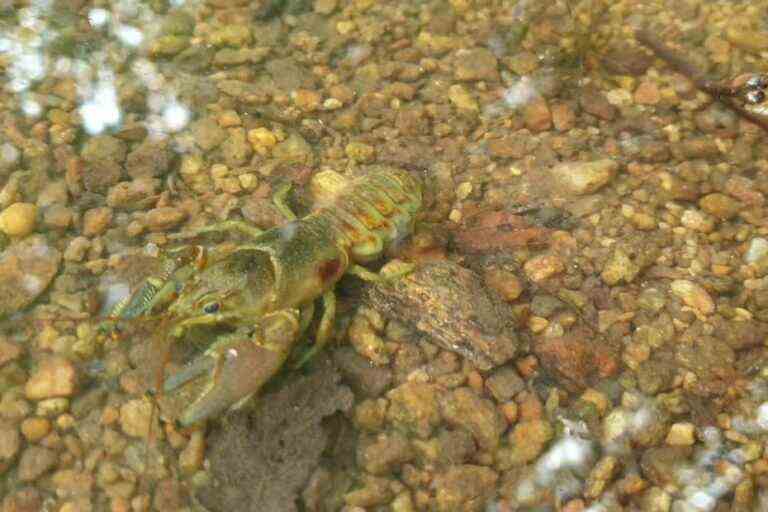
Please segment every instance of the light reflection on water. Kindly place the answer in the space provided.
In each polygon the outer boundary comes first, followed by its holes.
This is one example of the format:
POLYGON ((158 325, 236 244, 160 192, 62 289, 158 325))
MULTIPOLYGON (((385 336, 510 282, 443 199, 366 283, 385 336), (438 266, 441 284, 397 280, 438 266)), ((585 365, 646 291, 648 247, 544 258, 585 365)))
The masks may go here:
MULTIPOLYGON (((45 114, 46 102, 33 93, 35 85, 50 75, 59 78, 71 78, 76 81, 78 98, 77 111, 82 120, 82 127, 90 136, 120 129, 123 121, 123 108, 120 103, 120 86, 114 68, 126 64, 133 76, 123 76, 121 80, 135 79, 152 92, 148 96, 148 106, 150 113, 144 122, 154 139, 183 130, 191 120, 192 114, 188 106, 179 101, 174 91, 173 78, 169 79, 157 70, 155 64, 144 58, 147 52, 145 42, 158 31, 163 19, 150 10, 148 6, 132 0, 116 1, 109 10, 99 7, 88 10, 87 19, 89 26, 100 35, 99 44, 78 58, 51 54, 50 47, 61 35, 51 22, 53 2, 49 0, 38 0, 17 12, 18 22, 11 28, 0 31, 0 55, 5 55, 9 63, 5 88, 16 94, 20 111, 27 117, 38 118, 45 114)), ((185 5, 184 0, 176 0, 169 3, 175 8, 185 5)))

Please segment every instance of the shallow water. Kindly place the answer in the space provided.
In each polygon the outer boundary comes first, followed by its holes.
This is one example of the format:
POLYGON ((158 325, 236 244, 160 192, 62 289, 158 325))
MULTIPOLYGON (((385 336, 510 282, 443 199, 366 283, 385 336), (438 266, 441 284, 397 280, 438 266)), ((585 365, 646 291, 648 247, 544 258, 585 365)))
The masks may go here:
MULTIPOLYGON (((514 511, 746 511, 767 509, 768 341, 768 154, 765 149, 768 36, 764 2, 525 0, 378 1, 372 0, 240 0, 175 1, 0 0, 0 501, 3 510, 514 511), (367 269, 404 275, 381 284, 346 275, 336 286, 336 313, 329 345, 304 366, 296 364, 318 336, 329 301, 303 306, 306 334, 295 338, 286 367, 239 410, 187 429, 174 422, 205 389, 206 375, 179 390, 162 392, 163 383, 218 340, 265 339, 265 319, 258 312, 188 330, 176 344, 167 335, 191 316, 212 315, 210 299, 188 307, 174 295, 138 318, 106 319, 114 305, 137 296, 148 278, 178 282, 181 295, 202 286, 227 288, 224 313, 247 291, 283 278, 243 251, 260 240, 235 231, 194 236, 197 229, 230 219, 261 229, 286 225, 286 205, 301 218, 321 208, 364 218, 343 188, 355 181, 364 207, 374 210, 372 172, 392 173, 402 168, 424 184, 419 214, 400 216, 391 236, 370 228, 391 246, 367 269), (167 258, 169 251, 189 243, 204 246, 209 259, 188 260, 167 258), (284 203, 271 199, 290 184, 284 203), (220 259, 231 266, 211 272, 220 259)), ((284 260, 288 277, 305 271, 298 257, 284 260)), ((248 346, 226 345, 230 364, 246 354, 248 346)), ((406 194, 394 210, 417 202, 406 194)))

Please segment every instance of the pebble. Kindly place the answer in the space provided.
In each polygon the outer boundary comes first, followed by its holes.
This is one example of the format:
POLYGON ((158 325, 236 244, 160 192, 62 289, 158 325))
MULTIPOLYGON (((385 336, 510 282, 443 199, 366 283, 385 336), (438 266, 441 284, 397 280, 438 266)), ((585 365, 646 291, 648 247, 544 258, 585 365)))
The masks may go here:
POLYGON ((72 210, 69 208, 60 204, 55 204, 46 208, 43 212, 43 222, 44 226, 54 229, 65 230, 71 226, 74 216, 72 210))
POLYGON ((596 499, 602 494, 620 467, 618 459, 613 456, 609 455, 601 458, 595 465, 590 472, 586 482, 585 483, 584 496, 589 499, 596 499))
POLYGON ((767 255, 768 255, 768 240, 761 237, 756 237, 751 240, 744 255, 744 259, 746 263, 755 263, 767 255))
POLYGON ((541 282, 565 270, 565 263, 559 255, 553 254, 541 254, 530 259, 525 263, 523 268, 525 273, 530 280, 536 283, 541 282))
POLYGON ((522 280, 512 271, 497 267, 487 267, 484 272, 484 281, 487 286, 499 293, 503 300, 508 302, 512 302, 519 298, 524 290, 524 286, 522 280))
POLYGON ((8 341, 2 337, 0 337, 0 368, 9 362, 13 361, 19 358, 23 352, 21 346, 15 343, 8 341))
POLYGON ((390 406, 387 412, 387 419, 397 427, 413 433, 419 437, 425 439, 429 437, 433 428, 439 424, 441 419, 438 401, 438 388, 432 384, 414 381, 405 383, 391 390, 387 395, 390 401, 390 406))
POLYGON ((34 231, 36 226, 37 206, 31 203, 16 202, 12 204, 0 212, 0 230, 10 236, 24 237, 30 234, 34 231))
POLYGON ((68 398, 59 397, 57 398, 50 398, 39 401, 35 410, 35 414, 42 417, 53 418, 65 412, 69 409, 70 403, 68 398))
POLYGON ((384 476, 388 475, 405 463, 409 462, 414 458, 415 454, 410 442, 403 434, 396 432, 382 434, 377 436, 374 442, 366 445, 361 443, 358 450, 358 464, 364 468, 367 472, 375 475, 384 476))
POLYGON ((38 402, 35 410, 35 414, 48 418, 54 418, 60 414, 69 410, 69 398, 58 397, 60 398, 47 398, 38 402))
POLYGON ((140 178, 154 178, 162 175, 166 173, 170 167, 173 156, 172 152, 166 143, 161 141, 154 141, 148 139, 140 144, 132 151, 127 155, 125 166, 128 175, 135 179, 140 178))
POLYGON ((523 120, 526 127, 534 133, 549 130, 552 126, 552 114, 546 100, 542 97, 537 97, 526 105, 523 110, 523 120))
POLYGON ((112 219, 113 211, 110 207, 97 207, 86 211, 83 216, 83 235, 90 237, 97 236, 103 233, 109 225, 112 219))
POLYGON ((454 76, 456 80, 463 81, 475 81, 479 80, 494 81, 498 81, 499 77, 498 66, 498 61, 492 52, 485 48, 472 48, 474 49, 459 50, 456 55, 456 61, 454 69, 454 76))
POLYGON ((580 399, 595 406, 600 415, 604 415, 612 403, 605 394, 593 388, 587 388, 581 396, 580 399))
POLYGON ((617 113, 617 109, 610 103, 601 91, 594 87, 585 87, 580 98, 581 105, 585 112, 593 115, 602 120, 609 121, 613 120, 617 113))
POLYGON ((64 253, 64 258, 66 261, 79 262, 83 260, 87 252, 91 246, 91 241, 87 238, 83 236, 78 236, 71 240, 64 253))
POLYGON ((668 512, 671 510, 672 502, 672 497, 663 489, 659 487, 651 487, 643 494, 641 502, 642 510, 649 512, 668 512))
POLYGON ((730 219, 736 215, 742 210, 742 206, 740 202, 727 195, 720 193, 713 193, 707 195, 700 199, 699 205, 702 210, 720 219, 725 220, 730 219))
POLYGON ((393 497, 393 493, 391 487, 391 483, 389 479, 377 477, 369 475, 363 475, 358 489, 351 491, 344 495, 344 501, 351 506, 343 509, 346 512, 365 512, 368 508, 372 508, 389 503, 393 497))
POLYGON ((632 261, 626 253, 618 246, 613 252, 611 256, 604 266, 601 277, 605 283, 611 286, 615 285, 621 282, 630 283, 636 278, 640 271, 640 267, 632 261))
POLYGON ((384 340, 375 330, 366 316, 362 314, 357 314, 353 319, 348 331, 349 340, 351 344, 359 354, 366 358, 374 364, 380 366, 384 366, 388 364, 390 359, 384 340))
POLYGON ((575 111, 566 103, 556 103, 551 107, 552 123, 557 131, 562 132, 566 132, 574 127, 576 119, 575 111))
POLYGON ((577 195, 584 195, 593 193, 609 183, 614 177, 619 167, 618 163, 610 158, 585 162, 566 162, 555 166, 548 172, 554 181, 553 185, 556 189, 568 194, 577 195))
POLYGON ((151 231, 166 231, 175 227, 182 223, 187 217, 186 213, 179 208, 167 206, 169 207, 161 207, 150 210, 145 217, 145 226, 151 231))
POLYGON ((267 128, 259 127, 248 131, 247 137, 255 152, 261 155, 267 155, 277 143, 277 138, 275 134, 267 128))
POLYGON ((716 228, 716 220, 710 215, 697 209, 686 209, 683 213, 680 219, 681 225, 692 230, 704 233, 710 233, 716 228))
POLYGON ((501 403, 512 399, 516 394, 525 389, 525 383, 512 366, 504 366, 493 371, 489 377, 485 380, 485 386, 497 402, 501 403))
POLYGON ((147 206, 147 200, 156 194, 160 186, 160 180, 147 178, 140 178, 129 181, 119 182, 108 189, 106 201, 107 205, 112 208, 128 210, 134 210, 147 206))
POLYGON ((143 399, 133 399, 122 405, 120 409, 120 425, 125 434, 135 437, 146 437, 149 432, 150 422, 152 415, 152 403, 143 399))
POLYGON ((172 57, 188 48, 190 44, 190 38, 186 36, 176 35, 167 35, 159 37, 151 42, 148 52, 151 57, 156 58, 172 57))
POLYGON ((0 474, 2 474, 10 461, 15 458, 21 446, 21 437, 18 428, 9 422, 0 422, 0 474))
POLYGON ((696 440, 695 436, 696 428, 694 424, 689 422, 679 422, 671 425, 666 438, 666 444, 674 446, 690 446, 694 444, 696 440))
POLYGON ((317 111, 320 107, 323 99, 321 94, 314 90, 302 89, 298 89, 291 92, 291 98, 295 105, 304 112, 312 112, 317 111))
POLYGON ((707 291, 699 285, 689 280, 678 279, 673 281, 669 286, 673 294, 678 297, 688 306, 696 310, 702 314, 707 315, 712 314, 716 308, 713 300, 707 291))
POLYGON ((537 459, 554 435, 554 430, 550 424, 545 420, 530 420, 518 422, 509 435, 509 444, 510 448, 499 452, 500 463, 506 467, 524 465, 537 459))
POLYGON ((468 90, 462 84, 453 84, 448 91, 448 100, 460 110, 471 111, 478 111, 479 107, 478 103, 468 90))
POLYGON ((231 128, 228 135, 221 145, 221 150, 224 161, 229 167, 234 168, 245 165, 249 160, 253 152, 251 145, 247 139, 247 134, 244 128, 231 128))
POLYGON ((463 428, 472 434, 481 450, 493 451, 498 447, 505 423, 495 405, 489 400, 481 397, 472 389, 465 387, 460 387, 442 396, 440 400, 440 406, 442 415, 447 422, 453 426, 463 428))
POLYGON ((18 476, 21 481, 29 482, 35 480, 52 469, 56 465, 57 459, 56 452, 48 448, 37 446, 29 446, 23 452, 20 459, 18 467, 18 476))
POLYGON ((289 135, 286 139, 274 146, 272 153, 274 158, 286 164, 290 164, 312 166, 314 163, 314 154, 311 147, 302 136, 294 132, 289 135))
POLYGON ((211 33, 209 37, 209 42, 215 46, 228 46, 239 47, 246 46, 252 42, 252 33, 250 27, 247 25, 227 25, 211 33))
POLYGON ((488 467, 475 465, 460 465, 449 467, 444 473, 436 475, 434 483, 435 493, 436 512, 476 511, 483 510, 485 505, 496 493, 496 484, 500 476, 488 467))
POLYGON ((178 10, 174 10, 170 12, 163 18, 161 32, 164 35, 174 34, 179 35, 190 35, 194 32, 195 21, 193 16, 186 11, 178 10))
POLYGON ((213 117, 205 117, 192 123, 191 130, 196 144, 202 149, 207 152, 219 146, 227 138, 227 133, 218 123, 213 117))
POLYGON ((24 420, 21 425, 21 431, 24 436, 29 442, 34 443, 44 438, 51 430, 51 423, 49 419, 42 417, 31 417, 24 420))
POLYGON ((638 86, 634 93, 634 101, 639 104, 646 105, 657 105, 661 99, 661 95, 656 83, 649 81, 643 81, 638 86))
POLYGON ((62 397, 68 397, 72 395, 76 388, 78 378, 76 369, 72 363, 65 358, 60 356, 50 356, 42 360, 35 371, 27 382, 25 388, 26 397, 31 400, 41 400, 49 398, 62 397))
POLYGON ((101 192, 120 181, 123 173, 122 164, 124 162, 127 151, 126 143, 114 137, 107 135, 100 135, 89 138, 85 143, 81 152, 82 158, 85 164, 82 178, 86 189, 92 192, 101 192))

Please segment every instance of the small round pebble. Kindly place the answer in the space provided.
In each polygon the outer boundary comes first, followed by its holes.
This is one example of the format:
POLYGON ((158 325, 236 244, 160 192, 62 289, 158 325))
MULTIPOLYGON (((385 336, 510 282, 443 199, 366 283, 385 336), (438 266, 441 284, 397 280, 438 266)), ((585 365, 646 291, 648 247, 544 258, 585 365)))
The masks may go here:
POLYGON ((36 223, 37 208, 35 204, 18 202, 12 204, 0 213, 0 229, 6 234, 10 236, 18 236, 20 237, 28 235, 34 231, 36 223))
POLYGON ((696 440, 695 437, 695 432, 696 428, 695 425, 689 422, 679 422, 671 425, 666 438, 666 444, 674 446, 690 446, 694 444, 696 440))
POLYGON ((51 422, 47 418, 39 417, 32 417, 24 420, 21 425, 21 430, 24 436, 29 442, 34 443, 44 438, 51 430, 51 422))

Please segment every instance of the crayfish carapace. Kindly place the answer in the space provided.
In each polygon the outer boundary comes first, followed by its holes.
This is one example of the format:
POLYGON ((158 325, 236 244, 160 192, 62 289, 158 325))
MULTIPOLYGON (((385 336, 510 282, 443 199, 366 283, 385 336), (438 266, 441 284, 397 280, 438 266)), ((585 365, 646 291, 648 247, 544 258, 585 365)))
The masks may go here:
POLYGON ((164 393, 175 393, 200 378, 207 378, 207 383, 192 404, 186 404, 178 419, 181 426, 188 426, 214 416, 242 402, 255 393, 279 371, 313 320, 315 299, 322 298, 323 308, 311 353, 320 348, 331 338, 335 308, 334 286, 344 274, 351 273, 366 279, 376 279, 378 275, 359 265, 379 259, 387 248, 412 232, 415 216, 422 206, 422 183, 408 171, 392 167, 379 167, 360 177, 348 179, 333 171, 319 172, 311 182, 318 205, 307 217, 296 219, 282 200, 276 203, 290 220, 287 224, 264 231, 241 221, 227 221, 196 232, 236 232, 244 242, 224 249, 207 249, 201 246, 185 246, 175 250, 164 266, 164 275, 148 279, 141 288, 113 311, 114 318, 132 318, 163 310, 167 328, 155 338, 161 352, 168 343, 184 339, 193 331, 215 332, 215 339, 203 353, 180 371, 165 378, 163 358, 156 357, 164 393))

